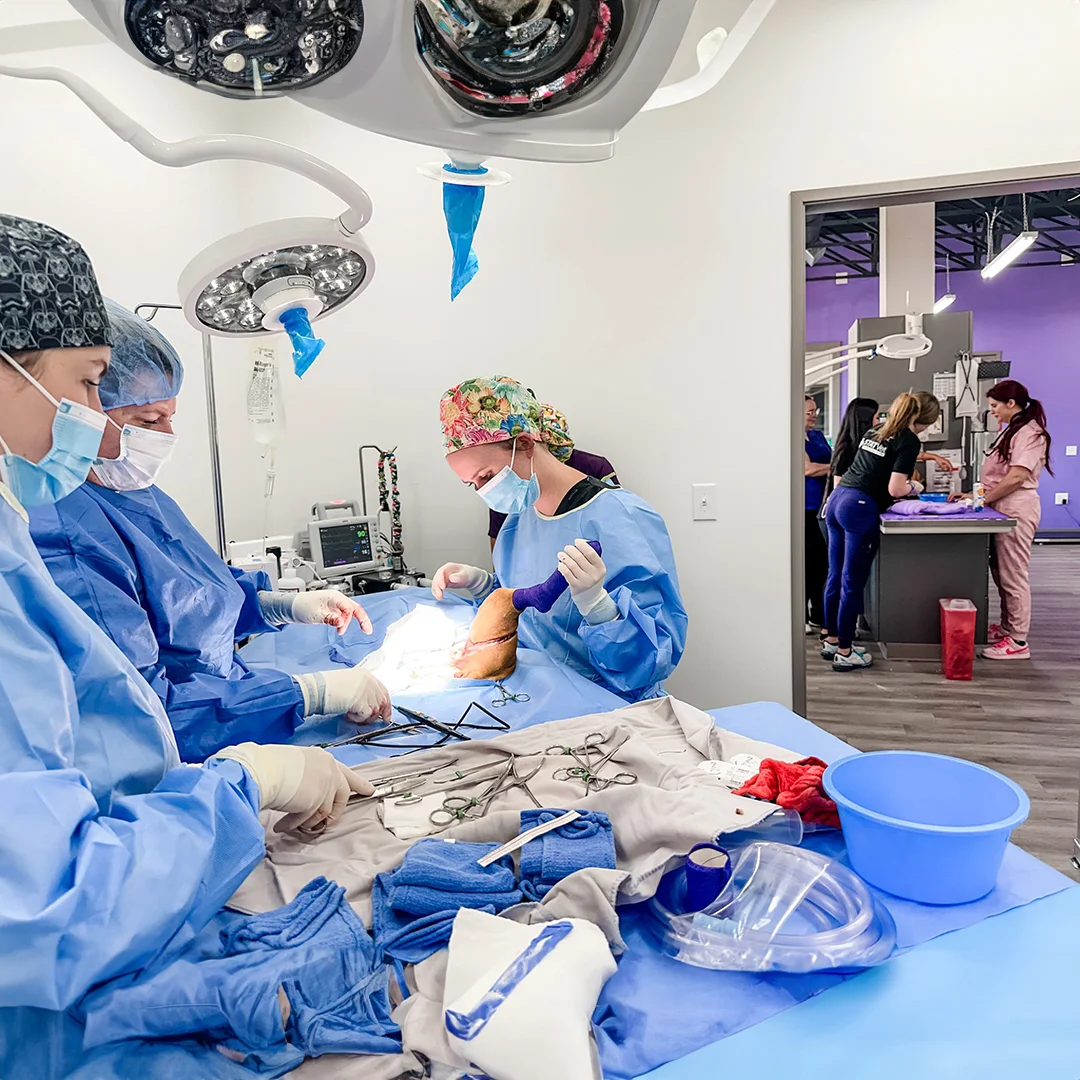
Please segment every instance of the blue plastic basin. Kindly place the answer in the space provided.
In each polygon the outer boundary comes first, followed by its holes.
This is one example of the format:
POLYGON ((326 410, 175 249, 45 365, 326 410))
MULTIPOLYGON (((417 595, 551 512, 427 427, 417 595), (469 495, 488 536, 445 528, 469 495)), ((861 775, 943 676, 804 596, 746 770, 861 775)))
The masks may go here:
POLYGON ((920 501, 931 502, 944 503, 948 501, 948 494, 944 493, 924 493, 919 495, 920 501))
POLYGON ((928 904, 957 904, 976 900, 993 890, 1011 831, 1027 818, 1031 806, 1025 792, 1010 779, 984 766, 948 756, 912 751, 885 751, 853 755, 830 765, 823 777, 824 788, 837 805, 852 868, 867 882, 896 896, 928 904))

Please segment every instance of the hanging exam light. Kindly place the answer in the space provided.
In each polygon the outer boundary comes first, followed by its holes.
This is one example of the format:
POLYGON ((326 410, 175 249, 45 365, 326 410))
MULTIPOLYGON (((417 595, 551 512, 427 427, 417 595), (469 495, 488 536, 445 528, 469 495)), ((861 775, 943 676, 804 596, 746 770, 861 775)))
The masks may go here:
POLYGON ((306 177, 340 196, 348 206, 337 218, 302 218, 281 220, 257 225, 222 239, 195 257, 180 275, 179 289, 185 316, 198 331, 218 336, 251 337, 285 331, 293 341, 296 372, 301 376, 321 350, 323 343, 312 334, 311 323, 352 302, 370 283, 375 269, 372 253, 358 233, 372 215, 371 200, 364 189, 325 162, 293 147, 258 137, 240 135, 206 136, 170 143, 158 139, 81 78, 59 68, 23 68, 0 66, 0 75, 26 79, 57 81, 75 93, 112 131, 149 159, 172 168, 219 160, 245 160, 274 165, 306 177))

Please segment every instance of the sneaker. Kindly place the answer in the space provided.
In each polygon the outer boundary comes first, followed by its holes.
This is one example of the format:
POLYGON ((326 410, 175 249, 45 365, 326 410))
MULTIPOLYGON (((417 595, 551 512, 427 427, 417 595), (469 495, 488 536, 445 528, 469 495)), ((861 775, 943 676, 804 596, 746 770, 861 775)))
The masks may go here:
POLYGON ((872 656, 863 649, 853 648, 851 654, 847 656, 841 655, 838 651, 834 656, 832 662, 833 670, 839 672, 851 671, 870 667, 873 662, 872 656))
MULTIPOLYGON (((838 653, 839 648, 839 644, 830 642, 823 640, 821 644, 822 645, 821 654, 822 659, 832 661, 838 653)), ((853 653, 865 654, 867 649, 857 646, 853 646, 853 653)))
POLYGON ((821 630, 821 626, 812 622, 806 622, 806 635, 811 636, 815 634, 820 634, 821 630))
POLYGON ((991 660, 1026 660, 1031 658, 1030 646, 1026 643, 1022 645, 1017 644, 1010 636, 1006 635, 1001 641, 984 649, 981 654, 984 659, 991 660))
POLYGON ((1007 632, 1000 624, 991 624, 988 631, 988 637, 990 645, 995 645, 1002 641, 1009 636, 1007 632))

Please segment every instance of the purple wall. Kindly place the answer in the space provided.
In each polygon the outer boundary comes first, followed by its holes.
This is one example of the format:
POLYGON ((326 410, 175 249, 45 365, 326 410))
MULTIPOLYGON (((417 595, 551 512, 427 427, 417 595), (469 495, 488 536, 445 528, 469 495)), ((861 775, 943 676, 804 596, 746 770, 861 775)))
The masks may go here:
MULTIPOLYGON (((1056 477, 1044 474, 1039 484, 1043 508, 1042 529, 1072 529, 1080 527, 1080 457, 1065 457, 1065 446, 1080 444, 1080 267, 1073 265, 1059 267, 1011 268, 989 282, 974 272, 952 273, 950 286, 958 298, 951 310, 972 310, 975 351, 999 351, 1012 365, 1012 376, 1026 385, 1044 404, 1053 441, 1052 462, 1056 477), (1054 492, 1070 492, 1070 506, 1054 506, 1054 492)), ((857 319, 878 316, 878 279, 861 278, 839 286, 831 281, 807 282, 807 341, 846 341, 850 325, 857 319)), ((945 275, 938 273, 938 294, 945 292, 945 275)))

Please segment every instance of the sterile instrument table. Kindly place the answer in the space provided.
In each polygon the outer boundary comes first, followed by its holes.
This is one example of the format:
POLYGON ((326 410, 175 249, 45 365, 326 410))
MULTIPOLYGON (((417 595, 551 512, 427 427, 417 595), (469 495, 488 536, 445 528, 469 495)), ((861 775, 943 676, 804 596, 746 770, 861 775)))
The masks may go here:
MULTIPOLYGON (((658 1005, 657 1015, 647 1014, 646 1026, 668 1023, 676 1010, 680 1018, 668 1064, 619 1073, 668 1080, 696 1080, 703 1076, 758 1073, 764 1061, 775 1061, 780 1046, 787 1066, 810 1080, 841 1075, 930 1080, 976 1077, 987 1080, 1033 1074, 1044 1080, 1076 1080, 1080 1075, 1080 1028, 1075 1019, 1075 1003, 1080 997, 1080 938, 1067 931, 1080 917, 1080 891, 1064 876, 1014 848, 1006 858, 1012 869, 1005 896, 975 919, 959 909, 924 908, 922 917, 934 921, 936 935, 878 968, 846 979, 819 977, 810 990, 788 996, 767 1017, 742 1030, 739 1016, 731 1017, 731 1029, 687 1044, 687 1030, 710 1031, 703 1014, 718 1011, 707 990, 658 1005)), ((852 752, 848 745, 779 704, 763 702, 710 711, 721 727, 830 761, 852 752)), ((566 715, 598 688, 551 682, 545 656, 519 668, 518 690, 541 689, 542 706, 504 709, 515 728, 566 715)), ((326 667, 336 639, 328 628, 290 626, 274 638, 277 663, 299 663, 308 670, 326 667)), ((369 606, 378 639, 407 597, 397 592, 369 606)), ((368 756, 346 746, 338 754, 351 762, 368 756)), ((249 662, 267 663, 271 656, 246 655, 249 662)))
POLYGON ((989 620, 989 560, 991 536, 1014 529, 1015 521, 990 508, 951 516, 908 517, 887 512, 881 516, 879 549, 866 590, 866 620, 887 659, 937 661, 940 657, 940 598, 970 599, 977 608, 976 644, 987 643, 989 620))

